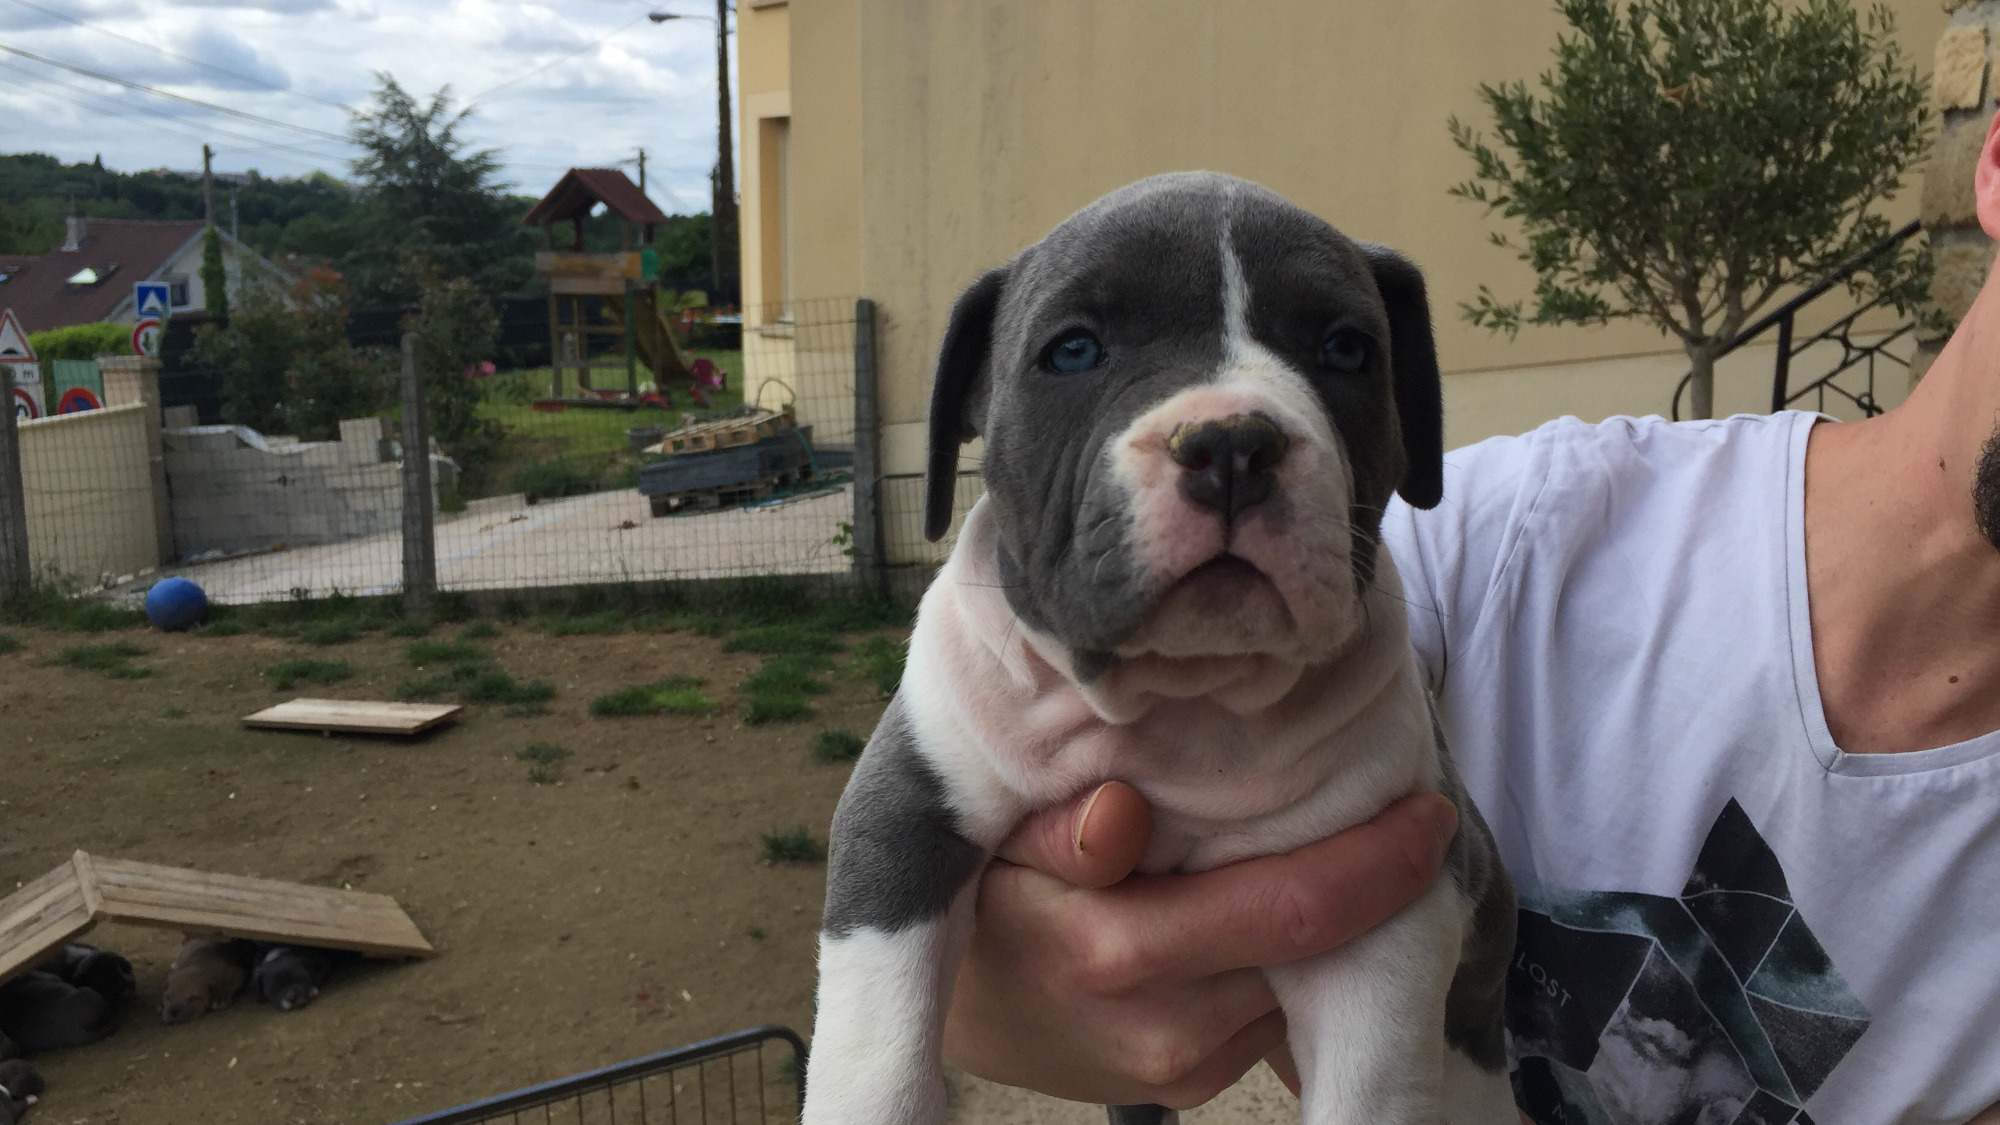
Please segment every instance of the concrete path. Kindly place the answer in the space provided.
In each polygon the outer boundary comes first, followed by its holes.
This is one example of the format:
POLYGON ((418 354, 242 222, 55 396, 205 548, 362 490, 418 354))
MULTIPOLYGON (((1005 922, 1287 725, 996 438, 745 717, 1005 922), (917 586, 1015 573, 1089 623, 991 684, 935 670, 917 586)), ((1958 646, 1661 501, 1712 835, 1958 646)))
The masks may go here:
MULTIPOLYGON (((759 506, 663 518, 652 518, 646 498, 629 489, 527 504, 519 495, 475 501, 466 512, 440 516, 435 531, 440 588, 451 590, 504 589, 645 580, 710 578, 843 572, 852 564, 833 540, 852 515, 851 484, 827 492, 791 497, 759 506)), ((383 534, 336 544, 279 551, 172 569, 202 585, 212 602, 243 603, 283 599, 302 589, 310 596, 387 594, 401 587, 400 535, 383 534)))

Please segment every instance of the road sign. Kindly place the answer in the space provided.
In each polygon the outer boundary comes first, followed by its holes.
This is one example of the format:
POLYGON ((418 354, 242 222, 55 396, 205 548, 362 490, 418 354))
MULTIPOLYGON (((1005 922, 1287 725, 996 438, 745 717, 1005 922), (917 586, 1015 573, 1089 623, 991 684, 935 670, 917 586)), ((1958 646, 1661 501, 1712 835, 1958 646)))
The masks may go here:
POLYGON ((158 358, 162 332, 161 320, 155 318, 146 318, 138 321, 134 326, 131 338, 131 343, 135 354, 154 358, 158 358))
POLYGON ((11 387, 12 406, 17 420, 30 420, 42 417, 45 412, 43 401, 40 367, 36 363, 0 362, 0 369, 8 370, 9 376, 4 382, 11 387))
POLYGON ((0 363, 23 362, 35 362, 37 357, 27 335, 13 311, 9 308, 0 312, 0 363))
POLYGON ((55 411, 57 415, 76 413, 92 410, 100 409, 102 404, 89 387, 73 386, 66 390, 59 396, 55 411))
POLYGON ((134 287, 134 304, 136 315, 140 318, 167 319, 171 313, 171 300, 169 284, 163 281, 138 281, 134 287))

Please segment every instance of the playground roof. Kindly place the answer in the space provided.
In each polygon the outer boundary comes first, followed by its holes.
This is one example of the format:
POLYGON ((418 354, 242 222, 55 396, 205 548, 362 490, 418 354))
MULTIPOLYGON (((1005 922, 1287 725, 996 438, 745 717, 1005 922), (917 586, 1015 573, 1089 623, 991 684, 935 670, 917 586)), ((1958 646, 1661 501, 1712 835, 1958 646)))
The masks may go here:
POLYGON ((663 224, 669 219, 622 170, 601 168, 572 168, 528 213, 523 221, 528 226, 584 218, 597 203, 603 203, 607 209, 624 221, 639 224, 663 224))

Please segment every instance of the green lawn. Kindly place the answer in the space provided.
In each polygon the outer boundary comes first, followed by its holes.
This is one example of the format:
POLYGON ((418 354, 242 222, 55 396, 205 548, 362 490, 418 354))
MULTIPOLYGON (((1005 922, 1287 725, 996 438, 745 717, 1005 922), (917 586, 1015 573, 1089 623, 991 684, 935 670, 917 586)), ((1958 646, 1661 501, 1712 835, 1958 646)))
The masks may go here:
MULTIPOLYGON (((466 498, 520 492, 556 496, 634 485, 638 467, 647 459, 633 452, 625 430, 640 426, 681 427, 687 414, 702 419, 738 406, 742 400, 743 366, 741 350, 691 350, 688 358, 708 357, 727 373, 727 389, 711 394, 709 408, 696 407, 685 386, 667 386, 674 407, 668 411, 573 408, 558 412, 534 410, 528 403, 549 393, 550 368, 531 369, 494 376, 480 413, 505 425, 509 435, 495 463, 471 483, 466 498)), ((611 387, 622 386, 623 371, 597 373, 597 380, 611 387)), ((565 372, 565 395, 578 394, 574 370, 565 372)))

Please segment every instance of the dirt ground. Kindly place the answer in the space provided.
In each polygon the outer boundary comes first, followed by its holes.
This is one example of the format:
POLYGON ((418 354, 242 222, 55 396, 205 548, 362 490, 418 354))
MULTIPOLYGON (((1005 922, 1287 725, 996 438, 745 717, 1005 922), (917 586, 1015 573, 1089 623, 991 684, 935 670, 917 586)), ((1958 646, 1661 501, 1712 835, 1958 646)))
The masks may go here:
POLYGON ((560 689, 545 717, 508 718, 499 706, 470 705, 458 724, 413 742, 243 730, 239 717, 293 695, 389 699, 412 673, 401 640, 376 634, 325 649, 259 635, 77 634, 6 628, 21 646, 0 658, 0 893, 42 874, 78 848, 102 855, 392 894, 439 950, 432 961, 369 964, 337 974, 310 1008, 283 1014, 241 997, 234 1008, 182 1027, 162 1027, 155 1008, 177 934, 103 926, 85 940, 125 953, 136 965, 141 995, 116 1035, 96 1045, 38 1056, 49 1090, 29 1121, 115 1125, 306 1122, 383 1123, 769 1021, 809 1029, 814 943, 825 870, 821 864, 765 864, 760 835, 806 825, 820 842, 850 767, 816 762, 809 743, 828 726, 869 733, 884 703, 869 682, 834 670, 808 721, 746 727, 734 687, 763 660, 688 632, 559 637, 505 624, 485 645, 511 675, 550 680, 560 689), (588 701, 615 688, 681 674, 701 677, 725 709, 713 717, 591 718, 588 701), (151 677, 127 680, 47 663, 64 646, 123 639, 144 646, 151 677), (280 660, 299 656, 349 661, 353 679, 275 692, 262 673, 280 660), (518 751, 539 741, 567 748, 558 783, 532 783, 518 751))

